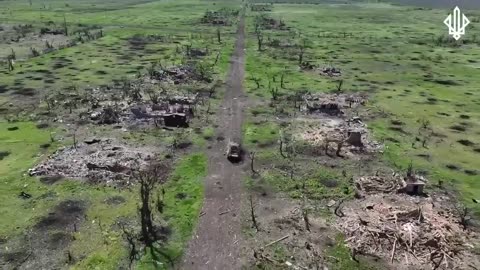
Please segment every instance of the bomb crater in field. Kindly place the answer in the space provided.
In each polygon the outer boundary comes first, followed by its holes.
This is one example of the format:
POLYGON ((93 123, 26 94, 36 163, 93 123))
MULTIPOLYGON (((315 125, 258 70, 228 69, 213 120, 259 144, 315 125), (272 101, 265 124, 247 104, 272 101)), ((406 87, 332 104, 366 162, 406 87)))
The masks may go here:
POLYGON ((53 211, 42 217, 38 221, 26 235, 14 237, 4 244, 0 244, 0 248, 7 251, 0 255, 0 264, 8 269, 59 269, 65 266, 65 263, 73 263, 68 261, 68 257, 65 252, 74 238, 72 233, 79 229, 85 218, 85 213, 88 205, 83 201, 79 200, 64 200, 54 207, 53 211), (8 246, 8 249, 4 248, 8 246))

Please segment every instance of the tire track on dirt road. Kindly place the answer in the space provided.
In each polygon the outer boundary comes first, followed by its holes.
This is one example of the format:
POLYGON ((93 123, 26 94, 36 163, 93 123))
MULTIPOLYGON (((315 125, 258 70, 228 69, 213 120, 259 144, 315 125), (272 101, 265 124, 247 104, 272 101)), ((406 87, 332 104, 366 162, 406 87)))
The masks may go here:
POLYGON ((244 14, 242 13, 239 22, 236 37, 234 52, 230 60, 230 67, 227 77, 226 89, 223 101, 217 115, 217 135, 225 138, 212 144, 209 153, 208 175, 205 180, 205 196, 201 216, 183 259, 182 269, 234 270, 241 268, 241 248, 242 244, 241 233, 241 204, 242 184, 244 179, 243 166, 232 164, 226 158, 227 145, 229 140, 242 140, 242 125, 244 117, 244 110, 247 100, 243 90, 243 84, 245 69, 245 29, 244 14))

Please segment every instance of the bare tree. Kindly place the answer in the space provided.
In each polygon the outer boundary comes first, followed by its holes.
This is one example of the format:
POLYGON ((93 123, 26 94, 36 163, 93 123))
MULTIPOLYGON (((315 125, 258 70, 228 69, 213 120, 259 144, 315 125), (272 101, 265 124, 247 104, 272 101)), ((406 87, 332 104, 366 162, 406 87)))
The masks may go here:
POLYGON ((336 91, 338 92, 342 92, 343 80, 339 80, 338 82, 336 91))
POLYGON ((259 231, 259 227, 256 219, 255 212, 255 205, 253 201, 253 196, 251 195, 249 196, 250 212, 252 224, 252 227, 259 231))
POLYGON ((217 28, 216 35, 217 33, 217 41, 220 45, 221 43, 221 33, 220 28, 217 28))
POLYGON ((63 16, 64 20, 63 24, 64 32, 65 36, 68 36, 68 29, 66 20, 66 16, 64 12, 63 16))
POLYGON ((298 64, 301 65, 302 65, 303 61, 304 54, 305 52, 305 48, 304 46, 300 46, 300 49, 298 53, 298 64))
POLYGON ((250 158, 251 162, 250 165, 252 173, 252 175, 256 175, 260 174, 254 169, 254 164, 255 156, 256 152, 250 152, 250 158))
POLYGON ((52 43, 47 40, 46 39, 45 44, 46 48, 49 49, 53 49, 54 48, 52 43))
POLYGON ((76 128, 73 133, 73 144, 75 149, 77 149, 77 141, 76 132, 76 128))
POLYGON ((44 96, 43 99, 45 102, 47 106, 47 109, 48 113, 54 112, 52 111, 56 108, 57 102, 55 96, 52 94, 48 94, 44 96))
POLYGON ((165 164, 152 162, 146 169, 136 169, 132 170, 132 178, 138 181, 140 186, 140 206, 138 210, 140 218, 141 231, 139 238, 145 248, 145 253, 149 252, 154 261, 158 261, 158 255, 165 257, 170 263, 173 268, 173 262, 169 255, 161 251, 158 247, 162 245, 159 241, 162 240, 161 236, 158 232, 158 228, 154 224, 154 216, 152 210, 152 196, 158 185, 164 182, 168 176, 168 168, 165 164))
POLYGON ((218 51, 214 62, 214 66, 216 66, 220 58, 220 51, 218 51))
POLYGON ((259 29, 257 32, 256 30, 257 43, 258 51, 262 51, 262 47, 264 38, 262 33, 259 29))
POLYGON ((256 77, 252 77, 252 79, 255 83, 256 85, 256 89, 259 89, 260 87, 260 85, 261 79, 256 77))
POLYGON ((30 47, 30 49, 32 57, 36 57, 40 56, 40 53, 36 48, 30 47))
POLYGON ((456 209, 458 216, 459 214, 460 221, 459 221, 463 228, 463 230, 466 230, 468 228, 470 221, 471 217, 470 216, 470 209, 464 205, 460 203, 455 206, 455 210, 456 209))
POLYGON ((14 64, 13 59, 9 59, 11 58, 7 59, 8 69, 9 72, 14 70, 14 64))
POLYGON ((281 135, 279 142, 279 149, 280 153, 283 158, 288 158, 283 151, 284 141, 282 136, 281 135))
POLYGON ((304 205, 302 212, 303 219, 305 224, 305 229, 308 231, 310 231, 310 224, 308 214, 308 210, 304 205))
POLYGON ((158 104, 160 101, 160 93, 155 89, 151 87, 147 87, 145 90, 145 91, 149 97, 153 104, 158 104))
POLYGON ((414 175, 413 163, 411 160, 407 168, 407 173, 406 171, 407 178, 411 178, 415 176, 414 175))
POLYGON ((129 267, 130 269, 132 265, 135 260, 138 259, 139 252, 137 248, 136 242, 136 238, 133 232, 129 230, 124 226, 126 225, 121 225, 122 230, 125 237, 128 243, 129 247, 129 267))
POLYGON ((342 210, 342 207, 341 207, 345 199, 344 197, 343 199, 341 199, 339 203, 337 205, 334 210, 335 215, 339 217, 344 217, 345 215, 342 210))
POLYGON ((7 60, 8 59, 16 60, 16 54, 13 48, 11 48, 11 53, 7 56, 7 60))

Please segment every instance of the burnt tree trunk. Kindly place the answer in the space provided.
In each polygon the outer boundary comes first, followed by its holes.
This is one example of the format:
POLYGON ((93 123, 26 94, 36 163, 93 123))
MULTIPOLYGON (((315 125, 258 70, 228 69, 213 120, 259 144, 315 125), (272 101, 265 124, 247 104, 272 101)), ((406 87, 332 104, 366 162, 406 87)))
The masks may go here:
POLYGON ((250 164, 251 170, 253 175, 258 175, 258 173, 254 168, 255 153, 256 154, 255 152, 251 152, 250 155, 251 162, 250 164))
POLYGON ((253 202, 253 197, 251 194, 249 197, 250 209, 250 211, 252 223, 252 227, 259 231, 258 222, 257 224, 255 213, 255 206, 253 202))

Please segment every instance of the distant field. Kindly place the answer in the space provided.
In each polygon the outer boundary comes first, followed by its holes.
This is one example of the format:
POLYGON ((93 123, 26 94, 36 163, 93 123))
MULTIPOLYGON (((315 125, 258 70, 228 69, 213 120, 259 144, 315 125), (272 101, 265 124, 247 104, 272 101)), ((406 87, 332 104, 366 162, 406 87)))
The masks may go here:
POLYGON ((272 3, 295 4, 342 4, 365 3, 389 3, 401 5, 416 6, 420 7, 439 8, 451 8, 455 6, 459 6, 461 8, 480 9, 480 1, 474 0, 458 0, 454 1, 448 0, 254 0, 251 2, 260 3, 272 3))
POLYGON ((448 0, 388 0, 388 2, 405 5, 420 6, 440 8, 451 8, 455 6, 459 6, 461 8, 480 9, 480 1, 474 0, 458 0, 454 1, 448 0))

